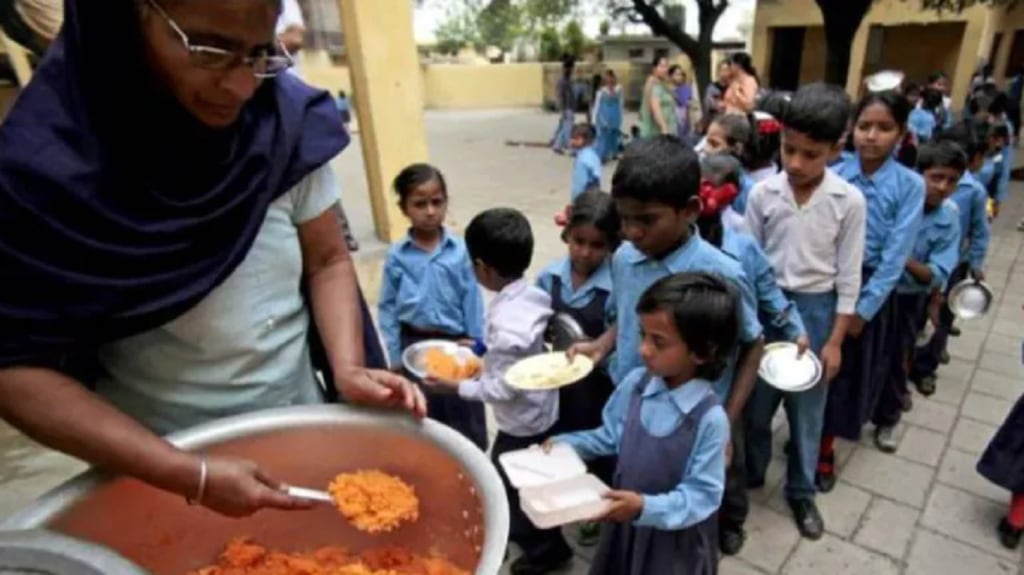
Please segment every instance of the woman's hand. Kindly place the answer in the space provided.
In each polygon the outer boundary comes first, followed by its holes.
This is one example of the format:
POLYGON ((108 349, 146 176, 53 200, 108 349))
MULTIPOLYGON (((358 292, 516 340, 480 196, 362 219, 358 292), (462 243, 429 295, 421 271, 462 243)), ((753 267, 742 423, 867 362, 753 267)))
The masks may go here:
MULTIPOLYGON (((298 510, 309 509, 314 503, 290 496, 285 491, 286 485, 274 479, 261 470, 255 463, 241 459, 217 457, 206 459, 207 472, 206 481, 199 504, 228 517, 246 517, 266 508, 284 510, 298 510)), ((199 480, 200 466, 196 464, 197 481, 199 480)), ((196 492, 190 496, 199 496, 199 488, 197 483, 196 492)))
POLYGON ((341 395, 348 403, 368 407, 405 410, 411 412, 417 419, 426 416, 426 400, 419 388, 405 378, 387 371, 353 367, 336 376, 336 384, 341 395))

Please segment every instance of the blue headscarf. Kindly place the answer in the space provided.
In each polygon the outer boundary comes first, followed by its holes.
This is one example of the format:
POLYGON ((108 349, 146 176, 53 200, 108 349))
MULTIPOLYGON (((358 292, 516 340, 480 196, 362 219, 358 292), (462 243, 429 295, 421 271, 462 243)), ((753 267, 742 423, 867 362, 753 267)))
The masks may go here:
POLYGON ((0 128, 0 367, 39 366, 68 371, 69 361, 92 352, 102 343, 157 327, 189 310, 231 274, 250 249, 271 203, 338 153, 349 143, 331 98, 287 74, 263 84, 230 130, 206 129, 159 89, 146 65, 136 0, 105 0, 101 11, 92 0, 66 0, 63 30, 0 128))

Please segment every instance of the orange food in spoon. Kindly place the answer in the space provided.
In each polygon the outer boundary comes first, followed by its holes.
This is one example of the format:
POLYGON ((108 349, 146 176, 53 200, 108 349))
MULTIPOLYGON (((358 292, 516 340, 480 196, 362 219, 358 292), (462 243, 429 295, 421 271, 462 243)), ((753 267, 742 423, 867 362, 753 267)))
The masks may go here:
POLYGON ((329 484, 328 489, 342 515, 357 529, 368 532, 385 532, 394 530, 403 522, 417 521, 419 502, 413 487, 398 478, 376 470, 362 470, 351 473, 340 474, 329 484))

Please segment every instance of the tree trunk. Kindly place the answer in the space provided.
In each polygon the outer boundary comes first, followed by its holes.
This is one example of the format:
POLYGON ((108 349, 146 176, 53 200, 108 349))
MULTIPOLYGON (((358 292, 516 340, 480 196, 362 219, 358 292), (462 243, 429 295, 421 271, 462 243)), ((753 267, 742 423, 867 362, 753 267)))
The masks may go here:
POLYGON ((848 76, 851 57, 851 49, 853 40, 871 5, 872 0, 816 0, 823 16, 827 48, 825 75, 825 81, 845 88, 848 76))

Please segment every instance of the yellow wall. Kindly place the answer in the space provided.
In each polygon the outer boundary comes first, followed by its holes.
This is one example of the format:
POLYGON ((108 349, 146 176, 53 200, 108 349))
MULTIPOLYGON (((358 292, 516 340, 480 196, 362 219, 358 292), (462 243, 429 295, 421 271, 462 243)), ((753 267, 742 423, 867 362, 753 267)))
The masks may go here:
POLYGON ((881 63, 873 69, 867 67, 863 73, 870 74, 880 70, 900 70, 904 72, 908 80, 919 83, 925 82, 928 76, 938 70, 944 70, 951 74, 957 67, 965 27, 963 23, 945 23, 932 25, 910 25, 889 27, 885 28, 881 63))
POLYGON ((543 65, 538 63, 487 65, 429 65, 424 67, 424 82, 427 108, 436 109, 506 108, 513 107, 539 107, 543 99, 543 65))
MULTIPOLYGON (((823 26, 807 27, 805 32, 803 50, 800 65, 800 71, 799 82, 803 84, 821 80, 825 76, 826 58, 826 44, 823 26)), ((768 73, 769 69, 765 68, 764 73, 768 73)))
MULTIPOLYGON (((894 43, 903 34, 910 38, 889 46, 885 51, 885 63, 899 64, 912 78, 923 77, 939 69, 945 70, 952 78, 954 102, 962 102, 968 88, 970 78, 980 58, 987 57, 994 33, 1002 29, 1004 10, 977 5, 959 13, 921 10, 919 2, 899 0, 878 0, 867 14, 854 40, 847 88, 853 95, 857 94, 862 83, 865 51, 870 27, 874 25, 890 27, 914 24, 960 23, 962 41, 952 39, 957 33, 944 26, 938 31, 914 31, 909 27, 886 31, 894 43), (897 54, 890 54, 898 44, 897 54), (955 47, 950 47, 950 42, 955 42, 955 47)), ((752 41, 754 62, 759 69, 768 70, 771 59, 771 34, 774 27, 811 27, 807 36, 816 41, 814 29, 824 24, 821 12, 814 0, 763 0, 758 2, 752 41)), ((801 82, 817 68, 817 58, 812 59, 806 47, 801 63, 801 82)), ((1012 32, 1004 40, 1004 44, 1012 41, 1012 32)), ((807 40, 807 47, 817 45, 807 40)), ((824 36, 820 48, 824 52, 824 36)), ((1024 16, 1019 17, 1024 28, 1024 16)))

